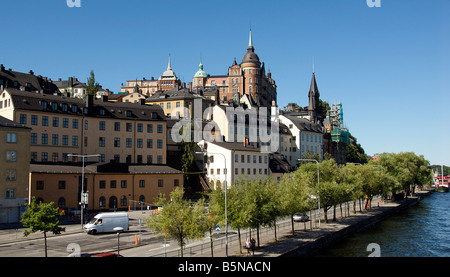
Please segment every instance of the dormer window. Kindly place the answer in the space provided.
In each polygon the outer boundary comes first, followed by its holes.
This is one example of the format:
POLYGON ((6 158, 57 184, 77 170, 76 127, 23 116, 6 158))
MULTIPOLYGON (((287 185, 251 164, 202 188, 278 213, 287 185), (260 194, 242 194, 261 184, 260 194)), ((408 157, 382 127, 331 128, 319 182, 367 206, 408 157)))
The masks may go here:
POLYGON ((52 105, 52 110, 56 111, 58 108, 58 104, 56 102, 52 102, 51 107, 52 105))
POLYGON ((46 110, 48 106, 48 105, 47 101, 41 101, 41 108, 44 110, 46 110))
POLYGON ((126 116, 128 117, 132 117, 132 111, 131 110, 127 110, 126 112, 126 116))
POLYGON ((71 109, 73 113, 77 113, 78 109, 77 105, 72 105, 71 109))
POLYGON ((67 112, 68 110, 68 105, 64 103, 63 105, 62 103, 62 110, 63 112, 67 112))

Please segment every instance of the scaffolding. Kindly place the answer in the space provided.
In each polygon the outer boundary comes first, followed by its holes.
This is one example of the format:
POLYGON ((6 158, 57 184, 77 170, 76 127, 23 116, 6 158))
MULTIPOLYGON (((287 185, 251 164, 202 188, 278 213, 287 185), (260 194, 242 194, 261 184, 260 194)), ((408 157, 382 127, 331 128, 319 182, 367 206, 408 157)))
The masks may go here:
POLYGON ((331 108, 330 113, 331 133, 331 137, 333 142, 342 142, 346 144, 348 146, 350 142, 348 129, 344 127, 344 117, 342 105, 342 102, 339 103, 336 103, 332 104, 332 110, 331 108))

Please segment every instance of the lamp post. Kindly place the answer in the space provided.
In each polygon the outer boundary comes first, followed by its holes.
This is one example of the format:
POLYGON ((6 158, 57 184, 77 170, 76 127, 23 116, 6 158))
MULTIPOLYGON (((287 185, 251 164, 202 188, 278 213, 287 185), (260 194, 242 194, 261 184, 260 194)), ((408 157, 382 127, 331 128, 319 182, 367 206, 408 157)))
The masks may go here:
POLYGON ((195 152, 195 154, 204 154, 221 155, 223 156, 225 165, 225 179, 224 183, 225 191, 225 229, 226 247, 226 257, 228 257, 228 232, 227 213, 227 169, 226 158, 224 154, 222 153, 211 153, 199 152, 195 152))
POLYGON ((66 155, 69 157, 82 157, 82 178, 81 191, 81 195, 80 199, 81 199, 80 203, 81 217, 81 228, 83 231, 83 211, 85 206, 84 192, 84 180, 85 158, 90 157, 96 157, 100 156, 100 154, 88 155, 83 155, 71 154, 66 155))
POLYGON ((119 257, 119 240, 120 234, 123 230, 123 228, 121 227, 116 227, 112 229, 117 232, 117 254, 119 257))
MULTIPOLYGON (((319 173, 319 162, 317 160, 311 159, 298 159, 298 161, 304 161, 315 162, 317 165, 317 174, 318 184, 318 188, 320 188, 319 173)), ((321 212, 320 201, 320 191, 318 194, 318 202, 319 218, 319 228, 320 226, 321 221, 321 217, 320 210, 321 212)))

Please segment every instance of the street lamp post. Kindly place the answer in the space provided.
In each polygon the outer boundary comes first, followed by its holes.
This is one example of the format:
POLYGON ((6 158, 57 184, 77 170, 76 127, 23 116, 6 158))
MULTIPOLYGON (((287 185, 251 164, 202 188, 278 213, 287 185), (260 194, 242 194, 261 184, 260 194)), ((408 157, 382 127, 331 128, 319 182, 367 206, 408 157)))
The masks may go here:
MULTIPOLYGON (((320 189, 319 172, 319 162, 317 160, 311 159, 298 159, 298 161, 304 161, 315 162, 317 165, 317 172, 318 184, 318 188, 320 189)), ((320 226, 321 220, 321 216, 320 211, 321 213, 320 200, 320 192, 319 190, 318 197, 318 202, 319 218, 319 228, 320 226)))
POLYGON ((83 231, 83 213, 85 205, 84 198, 84 186, 85 164, 85 158, 90 157, 96 157, 100 156, 100 154, 88 155, 83 155, 71 154, 66 155, 69 157, 82 157, 82 178, 81 191, 81 195, 80 199, 81 199, 80 203, 81 217, 81 228, 83 231))
POLYGON ((121 227, 116 227, 112 229, 117 232, 117 254, 119 257, 119 240, 120 234, 123 230, 123 228, 121 227))
POLYGON ((225 167, 225 179, 224 183, 225 191, 225 233, 226 251, 226 257, 228 257, 228 232, 227 213, 227 169, 226 158, 224 154, 222 153, 211 153, 199 152, 195 152, 195 154, 205 154, 222 155, 224 159, 225 167))

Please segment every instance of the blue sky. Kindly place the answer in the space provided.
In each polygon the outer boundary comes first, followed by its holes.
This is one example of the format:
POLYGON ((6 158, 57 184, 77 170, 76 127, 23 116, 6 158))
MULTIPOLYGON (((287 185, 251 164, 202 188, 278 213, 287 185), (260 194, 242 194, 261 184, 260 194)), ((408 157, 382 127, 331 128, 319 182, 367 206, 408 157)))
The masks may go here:
POLYGON ((1 0, 2 24, 0 51, 0 61, 6 68, 26 72, 32 69, 36 74, 50 77, 54 80, 74 76, 85 82, 91 68, 95 72, 97 81, 104 87, 116 92, 126 80, 157 77, 166 69, 169 53, 172 60, 172 68, 182 81, 189 83, 198 68, 201 55, 206 72, 213 75, 226 74, 235 57, 239 63, 246 52, 250 25, 252 29, 255 51, 270 70, 278 86, 278 105, 282 107, 293 101, 305 107, 312 73, 312 61, 314 56, 317 82, 322 99, 330 103, 343 101, 345 123, 364 148, 367 154, 411 151, 423 155, 433 164, 450 164, 449 126, 450 90, 450 0, 381 0, 380 8, 369 8, 364 0, 292 0, 274 1, 252 0, 229 1, 93 0, 81 0, 81 8, 69 8, 64 0, 1 0))

